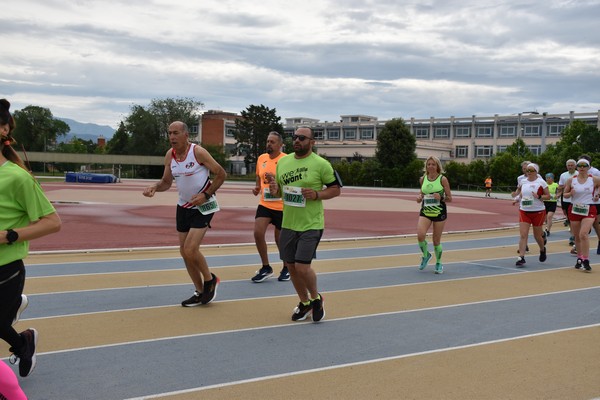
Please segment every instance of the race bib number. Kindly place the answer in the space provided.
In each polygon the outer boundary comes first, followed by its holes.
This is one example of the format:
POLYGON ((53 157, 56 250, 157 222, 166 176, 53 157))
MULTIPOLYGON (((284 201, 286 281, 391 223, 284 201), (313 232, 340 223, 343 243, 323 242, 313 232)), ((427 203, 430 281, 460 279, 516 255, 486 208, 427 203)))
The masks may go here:
POLYGON ((589 210, 590 206, 587 204, 573 204, 572 207, 572 213, 575 214, 579 215, 586 216, 589 214, 589 210))
POLYGON ((534 200, 533 197, 523 197, 521 200, 521 207, 525 208, 532 207, 533 205, 534 200))
POLYGON ((305 207, 306 203, 306 200, 302 194, 301 187, 285 186, 283 188, 283 201, 285 205, 295 207, 305 207))
POLYGON ((265 187, 263 191, 263 197, 264 201, 280 201, 282 197, 278 197, 271 195, 271 192, 269 187, 265 187))
POLYGON ((440 204, 440 200, 435 198, 433 194, 427 194, 423 196, 424 206, 439 206, 440 204))
POLYGON ((205 203, 199 206, 198 207, 198 208, 201 213, 201 214, 206 215, 212 214, 220 210, 216 197, 213 194, 205 203))

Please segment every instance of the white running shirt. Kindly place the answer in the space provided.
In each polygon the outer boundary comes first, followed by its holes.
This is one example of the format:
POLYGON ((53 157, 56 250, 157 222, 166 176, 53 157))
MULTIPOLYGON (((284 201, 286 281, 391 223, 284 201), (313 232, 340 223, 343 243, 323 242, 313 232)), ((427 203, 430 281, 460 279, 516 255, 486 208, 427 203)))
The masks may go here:
POLYGON ((201 163, 197 161, 194 150, 197 145, 192 143, 189 148, 186 158, 182 161, 178 162, 173 150, 171 161, 171 172, 175 180, 179 194, 178 205, 187 208, 192 208, 197 207, 190 203, 192 197, 196 194, 205 191, 210 185, 210 171, 201 163))

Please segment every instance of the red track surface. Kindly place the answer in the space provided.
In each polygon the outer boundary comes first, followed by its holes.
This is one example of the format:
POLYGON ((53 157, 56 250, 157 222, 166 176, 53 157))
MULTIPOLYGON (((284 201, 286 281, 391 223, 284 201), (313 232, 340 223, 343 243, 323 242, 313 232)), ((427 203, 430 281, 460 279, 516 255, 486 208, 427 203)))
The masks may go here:
MULTIPOLYGON (((54 204, 63 222, 62 230, 58 233, 31 242, 31 251, 151 247, 178 245, 175 227, 175 204, 165 205, 160 193, 153 199, 146 199, 141 195, 142 187, 148 183, 103 185, 48 183, 42 185, 52 200, 54 191, 69 191, 72 199, 68 204, 62 200, 54 204), (106 190, 113 191, 115 199, 133 198, 132 204, 115 204, 110 201, 100 202, 96 204, 78 203, 77 196, 87 194, 91 191, 99 196, 106 190)), ((379 211, 381 203, 392 204, 398 199, 412 206, 416 193, 391 190, 344 188, 341 199, 354 204, 353 209, 327 209, 324 239, 414 234, 418 216, 416 211, 379 211)), ((518 220, 517 208, 508 200, 481 197, 461 196, 455 193, 451 206, 469 210, 460 213, 449 211, 449 217, 445 227, 445 231, 457 231, 501 228, 515 225, 518 220), (489 214, 480 214, 481 210, 489 214)), ((242 204, 230 207, 224 205, 212 220, 212 228, 205 237, 203 244, 253 243, 253 223, 257 200, 250 195, 242 204)), ((240 196, 247 196, 252 186, 226 185, 220 189, 219 194, 223 198, 229 194, 240 196)), ((267 240, 272 241, 272 234, 269 230, 267 240)))

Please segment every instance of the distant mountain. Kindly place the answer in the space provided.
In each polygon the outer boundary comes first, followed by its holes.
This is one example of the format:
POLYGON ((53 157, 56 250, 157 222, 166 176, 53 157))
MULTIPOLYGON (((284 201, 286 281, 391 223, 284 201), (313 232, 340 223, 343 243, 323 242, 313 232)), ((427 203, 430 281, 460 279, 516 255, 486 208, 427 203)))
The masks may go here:
POLYGON ((65 137, 61 137, 58 141, 64 142, 68 142, 75 136, 80 139, 85 140, 91 140, 96 143, 99 136, 103 136, 107 141, 111 139, 115 132, 115 129, 106 125, 99 125, 91 123, 83 123, 70 119, 57 117, 57 119, 61 120, 68 124, 70 128, 70 130, 65 137))

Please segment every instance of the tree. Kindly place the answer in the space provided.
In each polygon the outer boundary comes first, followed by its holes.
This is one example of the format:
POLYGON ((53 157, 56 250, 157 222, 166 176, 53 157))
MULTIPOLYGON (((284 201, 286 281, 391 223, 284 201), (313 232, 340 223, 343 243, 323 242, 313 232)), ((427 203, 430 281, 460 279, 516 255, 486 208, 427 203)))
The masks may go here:
POLYGON ((387 122, 377 136, 377 146, 375 156, 383 168, 391 168, 404 167, 410 164, 416 157, 416 140, 402 119, 393 119, 387 122))
POLYGON ((109 154, 129 154, 129 145, 130 137, 128 133, 124 123, 121 121, 117 130, 111 139, 107 143, 107 147, 106 152, 109 154))
POLYGON ((250 164, 255 163, 260 154, 264 153, 264 149, 267 138, 269 132, 276 131, 283 135, 283 127, 279 120, 281 119, 276 113, 276 109, 270 109, 262 104, 259 106, 251 105, 245 110, 240 113, 242 118, 237 119, 235 122, 236 128, 234 134, 236 141, 236 148, 237 154, 243 154, 246 168, 250 168, 250 164))
POLYGON ((521 138, 517 138, 513 143, 507 147, 505 151, 515 157, 520 162, 526 160, 531 160, 533 155, 525 143, 521 138))
POLYGON ((59 137, 67 134, 70 130, 68 124, 63 121, 54 118, 50 110, 42 107, 30 105, 21 110, 16 110, 13 115, 16 124, 16 128, 13 132, 13 137, 29 151, 46 151, 49 145, 55 143, 59 137))
POLYGON ((181 121, 185 123, 190 127, 198 123, 200 115, 200 110, 204 107, 203 103, 190 98, 167 98, 163 99, 153 99, 150 104, 147 111, 154 116, 159 131, 164 133, 165 140, 167 137, 168 126, 174 121, 181 121))

